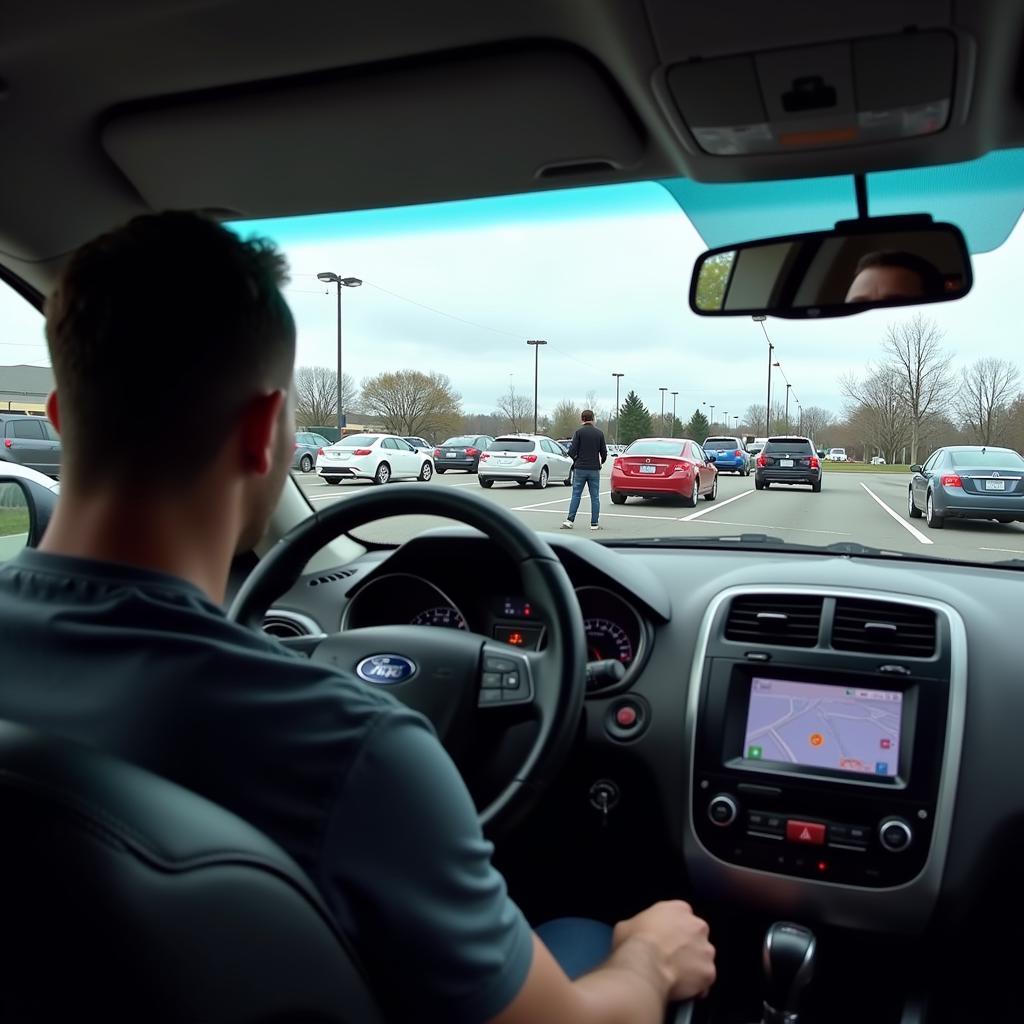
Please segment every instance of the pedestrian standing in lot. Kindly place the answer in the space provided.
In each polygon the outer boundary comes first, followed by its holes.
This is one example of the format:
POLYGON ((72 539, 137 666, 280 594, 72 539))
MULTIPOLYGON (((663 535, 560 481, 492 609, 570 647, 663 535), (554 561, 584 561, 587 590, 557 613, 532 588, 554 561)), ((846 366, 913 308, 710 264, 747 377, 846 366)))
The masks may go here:
POLYGON ((585 485, 589 488, 591 508, 591 530, 599 530, 600 500, 600 473, 608 455, 604 434, 594 423, 595 414, 591 409, 584 409, 581 415, 582 424, 575 432, 569 445, 568 454, 574 461, 574 480, 568 515, 560 528, 572 530, 585 485))

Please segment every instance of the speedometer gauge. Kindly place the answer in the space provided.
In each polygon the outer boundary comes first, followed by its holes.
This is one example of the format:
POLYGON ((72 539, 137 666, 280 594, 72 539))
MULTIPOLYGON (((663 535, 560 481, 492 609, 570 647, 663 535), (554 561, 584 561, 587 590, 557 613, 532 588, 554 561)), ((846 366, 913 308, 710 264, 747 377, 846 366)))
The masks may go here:
POLYGON ((634 646, 625 629, 608 619, 596 617, 584 620, 588 649, 588 659, 592 661, 611 659, 620 661, 627 669, 634 659, 634 646))
POLYGON ((410 624, 465 630, 468 630, 467 623, 461 614, 453 607, 446 605, 440 605, 420 611, 410 620, 410 624))

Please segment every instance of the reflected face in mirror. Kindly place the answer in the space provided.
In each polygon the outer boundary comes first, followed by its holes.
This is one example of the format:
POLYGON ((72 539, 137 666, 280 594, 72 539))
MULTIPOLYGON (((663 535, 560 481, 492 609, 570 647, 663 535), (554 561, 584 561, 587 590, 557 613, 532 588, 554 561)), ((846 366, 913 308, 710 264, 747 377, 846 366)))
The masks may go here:
POLYGON ((942 276, 936 268, 926 260, 914 254, 905 252, 871 252, 860 258, 844 301, 849 304, 906 300, 910 301, 941 296, 944 292, 942 276))

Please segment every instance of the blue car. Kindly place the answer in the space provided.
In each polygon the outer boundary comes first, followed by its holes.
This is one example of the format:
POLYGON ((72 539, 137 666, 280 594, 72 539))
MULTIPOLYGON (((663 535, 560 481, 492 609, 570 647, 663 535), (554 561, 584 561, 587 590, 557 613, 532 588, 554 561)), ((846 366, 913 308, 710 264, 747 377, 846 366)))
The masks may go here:
POLYGON ((716 457, 715 465, 719 472, 733 472, 743 476, 749 476, 751 468, 751 458, 742 439, 734 436, 713 436, 706 439, 702 446, 707 454, 714 453, 716 457))
POLYGON ((332 442, 323 436, 316 433, 304 431, 298 431, 295 435, 295 448, 292 468, 300 470, 307 473, 313 470, 318 452, 321 448, 329 446, 332 442))

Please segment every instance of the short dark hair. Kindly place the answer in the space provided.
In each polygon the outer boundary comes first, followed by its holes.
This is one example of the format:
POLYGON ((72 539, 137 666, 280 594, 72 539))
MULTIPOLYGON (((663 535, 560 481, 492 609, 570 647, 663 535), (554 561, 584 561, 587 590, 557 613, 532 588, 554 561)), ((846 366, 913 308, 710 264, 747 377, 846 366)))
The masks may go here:
POLYGON ((917 274, 921 279, 923 296, 931 298, 945 295, 945 279, 938 269, 928 260, 914 253, 896 250, 868 252, 861 257, 856 266, 854 273, 854 278, 864 270, 875 267, 892 267, 906 269, 917 274))
POLYGON ((46 306, 46 333, 57 387, 66 469, 78 482, 123 481, 136 472, 173 486, 191 480, 213 459, 243 405, 258 393, 290 386, 295 346, 295 323, 279 289, 287 279, 287 263, 268 240, 242 238, 211 219, 183 211, 140 216, 84 245, 70 257, 46 306))
POLYGON ((590 422, 594 421, 595 417, 594 411, 590 409, 584 409, 581 414, 581 420, 585 422, 590 422))

